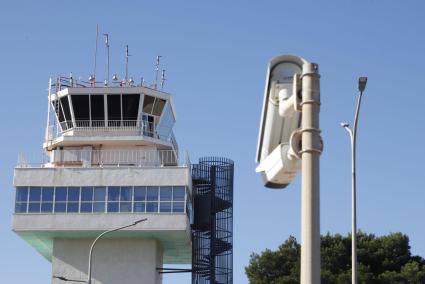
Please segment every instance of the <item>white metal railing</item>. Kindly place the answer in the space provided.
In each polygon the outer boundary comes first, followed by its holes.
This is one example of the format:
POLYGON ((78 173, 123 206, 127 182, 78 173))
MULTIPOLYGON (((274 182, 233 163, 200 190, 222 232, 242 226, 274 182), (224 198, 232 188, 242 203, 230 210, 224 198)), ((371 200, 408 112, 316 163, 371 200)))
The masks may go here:
POLYGON ((62 150, 53 150, 32 159, 27 159, 24 155, 19 154, 17 168, 50 167, 190 167, 190 161, 187 152, 183 152, 171 150, 101 150, 79 149, 66 149, 62 150))
POLYGON ((59 132, 61 134, 70 130, 91 131, 95 130, 100 131, 117 131, 138 130, 145 129, 147 130, 152 129, 153 134, 154 125, 150 122, 133 120, 74 120, 76 121, 69 120, 60 122, 60 128, 59 132))
POLYGON ((142 120, 76 120, 74 121, 70 120, 60 122, 59 127, 56 132, 51 126, 47 131, 47 135, 48 139, 53 139, 65 135, 91 136, 98 135, 116 136, 127 135, 143 136, 150 137, 173 143, 175 145, 174 137, 171 129, 165 126, 154 125, 154 123, 142 120))

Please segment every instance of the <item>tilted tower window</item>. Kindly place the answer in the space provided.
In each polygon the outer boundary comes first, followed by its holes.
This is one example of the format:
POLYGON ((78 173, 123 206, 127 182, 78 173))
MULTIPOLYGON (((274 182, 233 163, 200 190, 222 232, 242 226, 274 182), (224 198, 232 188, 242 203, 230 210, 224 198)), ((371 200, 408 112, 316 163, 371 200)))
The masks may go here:
POLYGON ((89 95, 72 95, 71 98, 73 106, 73 110, 76 122, 77 121, 89 121, 90 119, 90 112, 89 95))
POLYGON ((145 95, 143 105, 143 112, 149 114, 153 113, 152 112, 153 107, 155 99, 155 98, 151 96, 145 95))
POLYGON ((92 125, 99 127, 105 126, 104 125, 105 115, 104 110, 105 112, 104 99, 104 95, 90 95, 90 105, 91 111, 90 109, 91 115, 92 125))
POLYGON ((162 113, 166 100, 154 97, 147 95, 145 95, 143 105, 143 113, 150 114, 157 116, 160 116, 162 113))
POLYGON ((123 95, 122 96, 122 106, 123 120, 126 121, 137 121, 139 105, 140 95, 138 94, 125 94, 123 95))
POLYGON ((107 98, 107 102, 108 108, 107 106, 108 112, 108 116, 109 126, 115 126, 119 126, 119 122, 118 125, 116 125, 117 121, 121 121, 122 117, 121 116, 121 96, 119 95, 108 95, 107 98))

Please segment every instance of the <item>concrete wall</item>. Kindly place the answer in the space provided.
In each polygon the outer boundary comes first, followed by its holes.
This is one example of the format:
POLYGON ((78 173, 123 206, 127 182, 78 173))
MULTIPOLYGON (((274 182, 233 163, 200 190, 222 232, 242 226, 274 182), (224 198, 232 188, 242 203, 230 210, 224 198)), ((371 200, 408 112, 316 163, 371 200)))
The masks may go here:
POLYGON ((15 168, 14 175, 14 186, 127 186, 139 185, 166 186, 172 185, 177 186, 187 186, 191 183, 190 178, 189 168, 184 167, 144 168, 117 167, 115 168, 15 168))
MULTIPOLYGON (((94 250, 92 264, 92 284, 162 284, 162 276, 156 272, 156 268, 162 266, 162 249, 156 240, 124 239, 100 239, 96 245, 94 250)), ((52 276, 61 276, 75 280, 87 280, 89 250, 92 240, 84 239, 55 239, 54 243, 52 263, 52 276)), ((62 280, 52 278, 52 284, 63 284, 62 280)))
POLYGON ((16 231, 103 231, 122 226, 143 218, 147 218, 148 220, 137 225, 124 230, 125 231, 180 231, 185 234, 189 224, 188 217, 184 213, 178 214, 163 214, 111 213, 90 214, 66 213, 62 214, 57 213, 53 214, 13 214, 12 228, 16 231))

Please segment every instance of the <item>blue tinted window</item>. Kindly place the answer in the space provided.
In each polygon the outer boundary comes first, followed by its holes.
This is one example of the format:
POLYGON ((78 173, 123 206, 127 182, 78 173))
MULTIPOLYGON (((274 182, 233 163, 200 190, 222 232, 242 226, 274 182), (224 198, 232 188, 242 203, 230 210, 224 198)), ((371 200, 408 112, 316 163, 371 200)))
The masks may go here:
POLYGON ((68 190, 68 201, 79 201, 80 189, 79 187, 69 187, 68 190))
POLYGON ((134 187, 134 201, 145 201, 146 189, 145 187, 134 187))
POLYGON ((95 187, 94 190, 94 201, 105 201, 106 189, 106 187, 95 187))
POLYGON ((78 212, 78 205, 80 205, 76 202, 68 202, 67 207, 67 212, 78 212))
POLYGON ((184 201, 185 195, 185 187, 180 186, 177 186, 173 187, 173 200, 176 201, 184 201))
POLYGON ((160 200, 163 201, 171 201, 172 195, 172 187, 161 187, 160 190, 160 200))
POLYGON ((119 210, 118 211, 119 207, 119 203, 117 202, 108 202, 107 209, 108 212, 118 212, 119 210))
POLYGON ((145 202, 134 202, 133 211, 134 212, 145 212, 145 202))
POLYGON ((66 203, 62 202, 58 203, 57 201, 55 204, 54 210, 55 209, 54 211, 57 212, 66 212, 66 203))
POLYGON ((40 211, 40 203, 38 202, 34 203, 29 203, 28 210, 28 212, 37 213, 41 212, 40 211))
POLYGON ((184 212, 184 202, 173 202, 173 212, 184 212))
POLYGON ((93 212, 92 211, 93 204, 88 202, 87 203, 85 202, 83 203, 81 203, 80 212, 85 212, 85 213, 89 212, 93 212))
POLYGON ((161 202, 160 205, 160 212, 171 212, 171 202, 161 202))
POLYGON ((81 201, 92 201, 93 199, 93 187, 82 187, 81 190, 81 201))
POLYGON ((43 187, 42 190, 42 201, 53 201, 53 197, 54 189, 53 187, 43 187))
POLYGON ((105 203, 103 202, 97 202, 93 203, 93 212, 99 212, 104 213, 105 211, 105 203))
POLYGON ((66 201, 67 195, 67 188, 65 187, 56 187, 55 196, 55 201, 66 201))
POLYGON ((146 205, 146 212, 156 212, 154 213, 158 212, 158 203, 156 202, 147 202, 146 205))
POLYGON ((132 199, 132 188, 130 187, 121 187, 121 191, 120 198, 121 201, 131 201, 132 199))
POLYGON ((132 210, 131 206, 131 202, 121 202, 120 205, 120 212, 130 212, 132 211, 131 208, 132 210))
POLYGON ((16 190, 16 202, 25 202, 27 201, 28 189, 27 187, 17 187, 16 190))
POLYGON ((41 199, 41 188, 39 187, 30 187, 30 190, 29 201, 40 201, 41 199))
POLYGON ((26 213, 27 209, 27 203, 16 203, 15 206, 15 213, 26 213))
POLYGON ((51 202, 45 202, 41 204, 41 212, 48 213, 52 212, 53 210, 53 203, 51 202))
POLYGON ((147 200, 150 201, 157 201, 158 199, 158 187, 156 187, 148 186, 147 189, 147 200))
POLYGON ((119 201, 119 194, 120 188, 118 187, 112 186, 108 188, 108 201, 119 201))

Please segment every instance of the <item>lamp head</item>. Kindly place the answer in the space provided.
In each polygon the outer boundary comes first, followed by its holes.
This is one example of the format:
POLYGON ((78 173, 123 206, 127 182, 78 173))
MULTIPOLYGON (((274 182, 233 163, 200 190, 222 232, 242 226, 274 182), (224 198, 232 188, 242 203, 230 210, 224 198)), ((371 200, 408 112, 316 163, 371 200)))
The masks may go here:
POLYGON ((341 127, 345 128, 349 127, 349 123, 345 122, 342 122, 340 123, 341 127))
POLYGON ((359 77, 358 82, 358 90, 361 92, 363 92, 365 89, 367 81, 367 77, 359 77))
POLYGON ((147 218, 143 218, 143 219, 138 220, 134 222, 134 226, 135 225, 142 222, 147 220, 147 218))

